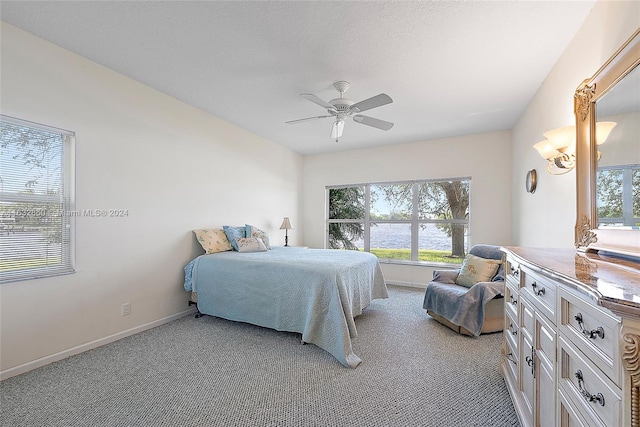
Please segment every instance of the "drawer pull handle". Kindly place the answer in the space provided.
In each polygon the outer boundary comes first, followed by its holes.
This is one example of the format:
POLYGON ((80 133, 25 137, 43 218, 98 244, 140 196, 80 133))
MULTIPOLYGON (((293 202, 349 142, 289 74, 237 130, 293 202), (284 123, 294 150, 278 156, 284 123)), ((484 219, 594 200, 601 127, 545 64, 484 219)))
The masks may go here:
POLYGON ((517 327, 516 329, 510 321, 509 329, 512 334, 513 335, 517 335, 518 333, 517 327))
POLYGON ((512 304, 515 305, 517 305, 517 299, 514 298, 513 295, 510 295, 510 299, 512 304))
POLYGON ((595 329, 589 331, 584 327, 584 323, 583 318, 581 313, 577 313, 574 318, 577 322, 582 334, 591 339, 595 339, 597 337, 604 339, 605 334, 603 327, 600 326, 595 329))
POLYGON ((531 356, 526 356, 525 360, 528 366, 531 367, 531 373, 534 379, 535 377, 536 379, 535 368, 535 363, 536 353, 535 349, 531 346, 531 356))
POLYGON ((516 365, 517 365, 517 361, 516 361, 514 356, 512 352, 508 352, 510 353, 506 354, 506 357, 508 360, 516 365))
POLYGON ((592 402, 598 402, 601 406, 605 406, 605 401, 604 396, 600 393, 596 394, 592 394, 584 388, 584 381, 582 372, 579 369, 575 374, 575 376, 578 380, 578 386, 580 391, 582 395, 587 401, 592 402))
POLYGON ((515 276, 513 277, 518 277, 519 275, 519 269, 513 268, 515 267, 510 267, 511 275, 515 276))
POLYGON ((533 282, 531 286, 536 294, 536 295, 541 296, 545 294, 545 289, 544 287, 538 290, 537 288, 538 286, 536 282, 533 282))

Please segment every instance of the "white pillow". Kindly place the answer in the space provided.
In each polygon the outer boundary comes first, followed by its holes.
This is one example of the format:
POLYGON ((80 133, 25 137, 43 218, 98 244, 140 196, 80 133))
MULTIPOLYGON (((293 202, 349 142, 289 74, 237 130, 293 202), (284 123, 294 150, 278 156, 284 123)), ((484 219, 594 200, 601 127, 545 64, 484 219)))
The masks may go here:
POLYGON ((501 263, 500 260, 487 259, 468 254, 465 258, 459 274, 455 281, 459 285, 467 287, 470 287, 479 282, 488 282, 494 277, 501 263))
POLYGON ((260 238, 252 237, 245 238, 241 238, 235 239, 238 247, 238 252, 261 252, 268 251, 264 243, 260 238))
POLYGON ((246 232, 246 237, 251 237, 260 238, 263 242, 265 246, 267 249, 271 249, 269 238, 266 232, 265 232, 254 226, 252 226, 248 224, 246 224, 247 229, 246 232))

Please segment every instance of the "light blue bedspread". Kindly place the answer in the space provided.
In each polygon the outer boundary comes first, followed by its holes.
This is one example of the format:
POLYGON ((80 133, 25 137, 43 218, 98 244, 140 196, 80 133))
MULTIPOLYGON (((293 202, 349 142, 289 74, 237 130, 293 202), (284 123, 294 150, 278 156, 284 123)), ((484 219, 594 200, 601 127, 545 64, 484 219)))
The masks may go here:
POLYGON ((357 335, 354 319, 375 299, 389 296, 380 266, 375 256, 365 252, 284 247, 275 247, 268 252, 242 253, 231 251, 199 256, 185 267, 185 290, 197 292, 198 309, 202 313, 237 321, 245 322, 277 330, 301 333, 303 342, 312 343, 329 352, 345 366, 354 368, 362 361, 352 350, 351 339, 357 335))

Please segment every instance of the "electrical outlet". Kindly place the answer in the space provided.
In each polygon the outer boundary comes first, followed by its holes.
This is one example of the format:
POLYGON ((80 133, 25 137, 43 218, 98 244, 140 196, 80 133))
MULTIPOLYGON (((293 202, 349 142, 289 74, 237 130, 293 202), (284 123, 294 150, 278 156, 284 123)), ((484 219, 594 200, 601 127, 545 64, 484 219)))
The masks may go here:
POLYGON ((122 304, 121 310, 122 312, 122 316, 125 316, 130 314, 131 312, 131 303, 127 302, 127 303, 122 304))

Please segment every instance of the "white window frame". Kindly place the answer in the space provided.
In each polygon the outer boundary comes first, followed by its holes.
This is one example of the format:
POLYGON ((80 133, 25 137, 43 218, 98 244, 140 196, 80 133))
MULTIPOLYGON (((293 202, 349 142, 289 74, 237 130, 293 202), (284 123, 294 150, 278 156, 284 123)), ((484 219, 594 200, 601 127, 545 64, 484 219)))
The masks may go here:
MULTIPOLYGON (((0 203, 36 203, 51 204, 57 208, 49 215, 59 215, 61 219, 60 224, 60 263, 36 267, 27 267, 4 270, 0 270, 0 283, 4 283, 48 277, 75 273, 75 267, 75 197, 75 132, 28 121, 0 114, 0 121, 11 124, 45 132, 59 134, 63 142, 62 146, 60 184, 61 194, 57 195, 37 194, 27 194, 10 190, 5 191, 4 184, 0 190, 0 203)), ((11 251, 29 248, 31 244, 27 239, 20 239, 20 230, 10 230, 19 233, 15 239, 3 238, 1 243, 3 251, 11 251)), ((28 211, 14 214, 13 219, 15 223, 15 215, 29 215, 28 211)), ((11 214, 6 214, 3 220, 9 222, 11 214)), ((6 225, 0 233, 10 233, 6 225)), ((16 166, 15 172, 20 168, 16 166)), ((4 173, 12 173, 8 171, 4 173)))
POLYGON ((470 221, 471 215, 471 202, 468 209, 470 215, 464 220, 419 219, 418 205, 419 195, 417 190, 420 184, 437 182, 458 181, 467 181, 469 185, 469 195, 471 199, 471 177, 456 177, 452 178, 445 178, 403 181, 377 182, 358 184, 325 186, 325 248, 329 248, 329 223, 362 223, 364 227, 363 251, 370 252, 370 230, 371 222, 382 223, 411 224, 411 260, 400 260, 380 259, 380 262, 406 264, 445 266, 459 266, 459 263, 437 263, 418 260, 419 242, 419 225, 423 223, 428 224, 447 223, 452 224, 456 223, 466 225, 467 232, 465 238, 465 253, 468 252, 471 233, 470 221), (412 219, 400 220, 372 220, 370 207, 371 199, 371 186, 390 185, 404 185, 409 184, 413 185, 412 195, 412 219), (331 189, 347 188, 363 186, 365 194, 365 219, 329 219, 329 207, 330 199, 329 194, 331 189))

